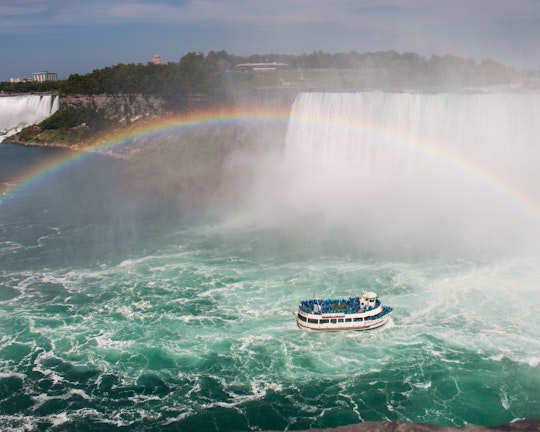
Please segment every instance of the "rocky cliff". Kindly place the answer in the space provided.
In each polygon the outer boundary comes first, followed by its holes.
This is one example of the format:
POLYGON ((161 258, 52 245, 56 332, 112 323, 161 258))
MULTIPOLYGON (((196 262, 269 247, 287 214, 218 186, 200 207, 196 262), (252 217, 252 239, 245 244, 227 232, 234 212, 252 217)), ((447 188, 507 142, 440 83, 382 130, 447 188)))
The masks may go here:
POLYGON ((274 109, 278 107, 288 109, 299 91, 292 89, 272 89, 267 91, 261 90, 242 93, 225 95, 219 100, 211 99, 204 95, 184 95, 170 94, 162 95, 140 94, 99 94, 91 95, 77 94, 60 96, 60 109, 71 107, 77 108, 89 106, 96 110, 104 110, 107 117, 122 124, 128 124, 147 117, 165 116, 171 114, 188 111, 194 111, 222 106, 250 107, 254 109, 264 107, 274 109))
POLYGON ((204 96, 158 95, 134 94, 108 94, 86 95, 79 94, 75 95, 62 95, 60 98, 60 109, 71 107, 77 108, 90 106, 96 110, 103 110, 108 118, 117 121, 122 124, 126 124, 131 123, 146 117, 151 117, 167 115, 179 111, 201 109, 208 105, 208 101, 204 96))

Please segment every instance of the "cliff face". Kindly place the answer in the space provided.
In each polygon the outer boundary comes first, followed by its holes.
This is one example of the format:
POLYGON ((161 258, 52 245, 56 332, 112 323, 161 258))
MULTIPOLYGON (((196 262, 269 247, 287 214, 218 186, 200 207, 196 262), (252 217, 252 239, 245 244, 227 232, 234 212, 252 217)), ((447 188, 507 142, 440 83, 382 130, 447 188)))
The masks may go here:
POLYGON ((191 110, 200 109, 206 106, 207 102, 206 98, 194 96, 164 95, 124 94, 99 94, 97 95, 65 95, 60 97, 60 109, 71 107, 77 108, 89 106, 97 110, 104 110, 107 117, 120 123, 127 124, 146 117, 160 116, 183 110, 191 110))
POLYGON ((180 112, 200 110, 211 107, 215 108, 221 105, 258 109, 264 108, 269 109, 289 109, 298 91, 289 89, 278 91, 274 90, 270 91, 249 92, 241 94, 231 94, 224 96, 221 101, 212 100, 203 95, 161 95, 139 94, 105 94, 87 95, 81 94, 60 96, 60 109, 71 107, 77 108, 89 106, 96 110, 104 110, 107 117, 122 124, 128 124, 146 117, 162 116, 180 112))

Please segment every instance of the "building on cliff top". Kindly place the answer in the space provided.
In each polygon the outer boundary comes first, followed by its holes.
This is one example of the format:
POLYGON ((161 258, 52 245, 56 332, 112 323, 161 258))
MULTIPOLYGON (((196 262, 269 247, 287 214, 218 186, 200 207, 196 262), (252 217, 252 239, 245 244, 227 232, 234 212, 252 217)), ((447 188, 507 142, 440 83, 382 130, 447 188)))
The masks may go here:
POLYGON ((46 81, 56 81, 57 79, 57 73, 50 72, 46 71, 39 71, 41 72, 36 72, 32 73, 32 77, 33 81, 43 82, 46 81))

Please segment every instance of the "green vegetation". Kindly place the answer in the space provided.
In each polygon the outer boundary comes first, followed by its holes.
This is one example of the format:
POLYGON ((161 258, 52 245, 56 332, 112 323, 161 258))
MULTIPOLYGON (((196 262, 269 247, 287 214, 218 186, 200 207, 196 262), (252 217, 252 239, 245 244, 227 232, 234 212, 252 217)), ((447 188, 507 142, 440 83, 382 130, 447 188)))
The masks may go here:
POLYGON ((0 82, 0 93, 5 93, 9 94, 14 93, 50 93, 58 91, 62 82, 63 81, 47 81, 43 82, 33 81, 26 81, 24 82, 15 83, 7 82, 0 82))
POLYGON ((96 111, 91 107, 85 106, 76 108, 72 107, 57 111, 50 117, 46 119, 37 126, 31 126, 24 129, 16 136, 20 142, 27 143, 42 144, 51 143, 67 145, 75 145, 105 130, 114 124, 111 120, 107 118, 103 110, 96 111))
POLYGON ((61 145, 66 147, 75 146, 82 141, 86 139, 90 136, 90 129, 68 129, 42 130, 36 126, 23 129, 17 136, 19 142, 36 145, 61 145))
POLYGON ((73 74, 63 81, 11 83, 0 83, 0 92, 10 93, 58 91, 62 94, 135 94, 168 94, 183 95, 204 94, 212 99, 221 99, 232 89, 240 90, 265 85, 282 85, 286 82, 333 85, 339 88, 394 87, 405 86, 486 85, 507 83, 517 75, 516 71, 492 60, 486 60, 477 64, 474 60, 452 56, 433 56, 427 59, 414 53, 398 53, 394 51, 367 53, 350 52, 333 54, 320 51, 297 56, 278 54, 236 56, 223 51, 210 51, 207 55, 191 52, 181 57, 179 61, 160 65, 148 64, 120 64, 96 70, 85 75, 73 74), (234 71, 234 65, 242 63, 268 63, 272 62, 286 63, 289 69, 255 73, 234 71), (315 70, 317 76, 324 75, 324 79, 311 82, 315 70))
POLYGON ((57 111, 50 117, 39 124, 40 128, 47 130, 75 128, 94 128, 99 129, 108 126, 111 122, 107 119, 103 110, 96 111, 92 108, 87 106, 78 108, 68 107, 66 109, 57 111))
POLYGON ((212 51, 205 56, 201 53, 189 53, 183 56, 178 63, 170 63, 163 65, 122 64, 94 71, 86 75, 72 75, 60 85, 60 92, 66 94, 132 93, 153 94, 205 94, 211 99, 222 99, 230 92, 269 86, 281 86, 287 84, 299 84, 315 86, 332 86, 336 88, 367 88, 371 87, 488 85, 509 83, 517 72, 492 60, 486 60, 478 64, 472 60, 451 56, 424 58, 414 53, 400 54, 393 51, 360 54, 356 52, 331 54, 320 51, 298 56, 273 54, 242 57, 231 55, 224 51, 216 52, 212 51), (234 65, 245 63, 269 63, 273 62, 288 64, 287 69, 254 73, 235 71, 234 65))
POLYGON ((113 94, 118 93, 131 94, 135 93, 146 94, 178 94, 215 93, 219 87, 219 74, 227 71, 230 62, 220 62, 221 57, 228 55, 211 52, 208 56, 198 53, 189 53, 182 57, 178 63, 170 63, 162 65, 146 64, 121 64, 97 70, 85 75, 72 74, 60 87, 60 92, 66 94, 99 94, 106 93, 113 94))

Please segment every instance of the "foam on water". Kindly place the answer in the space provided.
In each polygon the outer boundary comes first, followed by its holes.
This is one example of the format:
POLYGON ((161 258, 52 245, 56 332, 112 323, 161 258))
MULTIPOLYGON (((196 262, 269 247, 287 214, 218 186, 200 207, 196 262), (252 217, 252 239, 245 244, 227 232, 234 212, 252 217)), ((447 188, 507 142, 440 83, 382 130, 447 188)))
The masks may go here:
MULTIPOLYGON (((528 265, 515 258, 482 264, 437 262, 409 263, 353 263, 347 258, 321 259, 295 263, 274 263, 271 259, 247 265, 243 259, 232 265, 228 257, 238 252, 233 248, 201 260, 198 247, 191 251, 163 250, 163 254, 126 260, 116 266, 77 271, 70 269, 46 270, 32 276, 8 273, 9 280, 18 280, 20 296, 2 304, 9 308, 12 332, 2 340, 2 369, 14 371, 20 390, 34 400, 31 407, 37 413, 79 402, 94 411, 93 420, 106 423, 116 416, 115 425, 140 425, 150 418, 158 424, 172 424, 177 421, 206 425, 205 413, 235 411, 258 427, 301 427, 378 419, 428 421, 456 424, 478 421, 469 409, 461 413, 465 399, 478 398, 477 390, 490 383, 502 412, 522 412, 523 397, 532 398, 526 389, 527 368, 538 366, 529 360, 540 352, 535 326, 528 303, 540 300, 535 292, 526 297, 512 296, 512 309, 520 311, 519 320, 509 314, 499 315, 493 311, 507 308, 507 282, 529 284, 534 273, 519 271, 528 265), (288 310, 315 287, 326 288, 331 295, 345 295, 356 288, 375 286, 381 297, 398 311, 391 324, 375 332, 339 335, 299 332, 288 310), (259 403, 275 405, 274 420, 252 419, 259 403), (128 407, 118 402, 117 397, 128 397, 128 407), (501 399, 500 388, 503 384, 508 395, 501 399), (411 410, 410 404, 423 406, 422 411, 411 410), (53 397, 39 389, 45 384, 53 397), (169 407, 167 415, 160 414, 163 407, 169 407), (495 296, 486 295, 488 287, 495 296)), ((46 416, 53 425, 57 419, 76 423, 77 414, 62 413, 46 416)), ((244 421, 228 419, 236 427, 244 421)), ((487 401, 485 406, 498 411, 487 401)))

